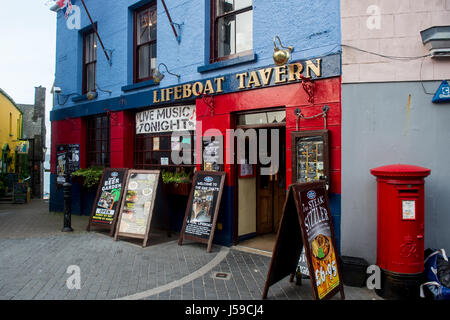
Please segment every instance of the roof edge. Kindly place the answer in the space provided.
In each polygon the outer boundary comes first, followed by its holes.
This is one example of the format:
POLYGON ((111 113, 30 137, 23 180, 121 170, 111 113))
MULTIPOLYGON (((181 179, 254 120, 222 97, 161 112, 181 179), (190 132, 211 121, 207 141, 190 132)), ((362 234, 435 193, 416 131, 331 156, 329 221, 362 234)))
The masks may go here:
POLYGON ((7 98, 20 113, 21 114, 23 115, 22 109, 21 111, 20 109, 16 103, 4 90, 0 88, 0 94, 1 94, 7 98))

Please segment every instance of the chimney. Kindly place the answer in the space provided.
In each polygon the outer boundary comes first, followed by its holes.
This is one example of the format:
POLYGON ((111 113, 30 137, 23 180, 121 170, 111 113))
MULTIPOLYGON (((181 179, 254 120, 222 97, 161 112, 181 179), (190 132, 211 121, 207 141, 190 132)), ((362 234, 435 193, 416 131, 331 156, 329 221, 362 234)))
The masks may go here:
POLYGON ((38 118, 43 118, 45 115, 45 107, 46 89, 45 87, 39 86, 40 87, 35 87, 35 99, 34 108, 33 121, 36 122, 38 118))

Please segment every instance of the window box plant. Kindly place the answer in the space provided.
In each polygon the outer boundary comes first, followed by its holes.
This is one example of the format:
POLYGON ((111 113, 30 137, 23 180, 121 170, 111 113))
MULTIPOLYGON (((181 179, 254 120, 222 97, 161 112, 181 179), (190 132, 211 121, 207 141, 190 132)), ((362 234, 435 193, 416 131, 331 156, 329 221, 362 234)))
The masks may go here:
POLYGON ((188 196, 190 191, 191 183, 190 173, 187 173, 183 171, 178 172, 162 171, 162 177, 164 185, 165 191, 169 194, 188 196))
POLYGON ((100 166, 97 166, 89 168, 81 169, 75 171, 71 174, 72 182, 81 184, 83 187, 89 190, 96 190, 100 181, 100 179, 103 173, 104 168, 100 166))

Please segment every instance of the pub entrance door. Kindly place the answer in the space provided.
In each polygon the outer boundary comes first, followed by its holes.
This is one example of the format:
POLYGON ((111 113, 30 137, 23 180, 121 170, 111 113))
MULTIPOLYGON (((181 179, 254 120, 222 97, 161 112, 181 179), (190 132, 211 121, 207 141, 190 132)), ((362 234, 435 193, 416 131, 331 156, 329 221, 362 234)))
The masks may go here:
MULTIPOLYGON (((262 171, 265 169, 269 169, 269 165, 264 165, 258 162, 256 171, 257 181, 257 228, 256 232, 258 235, 269 234, 269 233, 276 234, 281 218, 284 201, 285 201, 286 191, 285 157, 280 154, 285 153, 285 128, 279 128, 279 152, 280 162, 278 170, 269 175, 264 175, 262 171)), ((278 152, 271 147, 269 139, 268 144, 269 154, 272 154, 273 151, 278 152)))
MULTIPOLYGON (((237 196, 238 200, 236 242, 239 246, 271 252, 275 242, 286 194, 286 143, 285 110, 247 114, 238 117, 237 128, 245 130, 252 129, 256 131, 257 140, 255 144, 257 149, 257 162, 247 170, 243 169, 241 165, 237 165, 237 196), (261 161, 261 155, 269 157, 274 163, 274 152, 278 155, 278 164, 261 161), (278 148, 271 143, 273 135, 277 140, 278 148), (266 143, 266 148, 262 145, 261 136, 266 143), (245 116, 245 122, 241 118, 245 116), (262 136, 266 132, 266 137, 262 136)), ((249 145, 245 147, 249 152, 249 145)))

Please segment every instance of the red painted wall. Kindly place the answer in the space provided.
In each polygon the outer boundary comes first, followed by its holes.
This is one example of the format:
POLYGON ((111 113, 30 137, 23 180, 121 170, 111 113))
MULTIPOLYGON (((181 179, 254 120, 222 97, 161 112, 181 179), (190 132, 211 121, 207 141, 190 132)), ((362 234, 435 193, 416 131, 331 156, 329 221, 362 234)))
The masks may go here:
POLYGON ((62 144, 80 144, 80 165, 83 169, 86 165, 86 129, 84 121, 80 118, 74 118, 76 119, 71 119, 56 121, 51 122, 51 173, 56 175, 56 146, 62 144))
MULTIPOLYGON (((330 131, 330 144, 331 192, 340 194, 341 188, 341 78, 335 78, 331 79, 315 80, 314 104, 310 103, 301 83, 273 87, 216 96, 213 97, 214 107, 213 116, 207 102, 211 103, 211 99, 197 99, 196 104, 197 121, 202 121, 202 133, 211 128, 218 128, 224 135, 227 129, 233 128, 232 124, 234 120, 233 113, 258 109, 286 107, 286 179, 287 187, 291 182, 291 132, 295 131, 297 118, 293 112, 298 107, 306 117, 321 113, 324 105, 328 105, 330 109, 327 115, 327 127, 330 131)), ((324 122, 322 117, 310 120, 301 120, 299 124, 299 130, 319 130, 324 129, 324 122)), ((227 173, 227 185, 234 185, 234 173, 234 165, 224 165, 227 173)), ((197 131, 197 142, 201 141, 201 137, 197 131)), ((227 150, 225 150, 224 159, 226 159, 227 150)))
POLYGON ((134 134, 135 128, 134 113, 128 111, 110 112, 110 127, 111 141, 110 145, 111 149, 111 168, 133 168, 134 162, 134 134))
MULTIPOLYGON (((111 168, 132 168, 134 163, 134 113, 128 111, 110 112, 110 132, 111 164, 111 168)), ((51 143, 51 173, 56 173, 56 146, 60 144, 80 144, 80 168, 86 168, 86 124, 83 118, 75 118, 59 121, 53 121, 51 124, 52 128, 51 143)))

